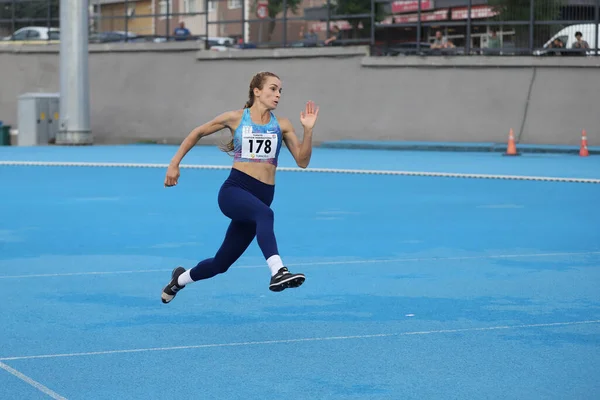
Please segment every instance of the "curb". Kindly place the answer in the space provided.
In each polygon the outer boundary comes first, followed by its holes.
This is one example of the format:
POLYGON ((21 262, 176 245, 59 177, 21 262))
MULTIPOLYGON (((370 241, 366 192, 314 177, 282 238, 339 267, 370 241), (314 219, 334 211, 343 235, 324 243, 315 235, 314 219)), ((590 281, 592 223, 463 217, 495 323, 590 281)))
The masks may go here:
MULTIPOLYGON (((392 150, 419 151, 480 152, 484 152, 505 153, 507 146, 505 143, 480 143, 476 142, 472 143, 454 142, 397 142, 375 141, 355 141, 341 140, 341 141, 322 142, 319 147, 323 148, 342 149, 392 150)), ((565 154, 579 154, 579 146, 551 145, 519 144, 516 149, 521 153, 542 153, 565 154)), ((600 155, 600 147, 588 147, 589 154, 600 155)))

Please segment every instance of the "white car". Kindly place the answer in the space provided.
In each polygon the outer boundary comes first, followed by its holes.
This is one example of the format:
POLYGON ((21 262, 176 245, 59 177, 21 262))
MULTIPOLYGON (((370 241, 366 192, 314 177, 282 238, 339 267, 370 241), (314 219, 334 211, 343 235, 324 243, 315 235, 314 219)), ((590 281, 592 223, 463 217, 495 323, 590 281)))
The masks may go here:
MULTIPOLYGON (((210 50, 216 51, 239 50, 234 48, 235 42, 234 38, 226 37, 208 37, 208 45, 210 50)), ((197 41, 203 42, 206 40, 203 38, 201 38, 197 41)))
POLYGON ((51 28, 45 27, 31 26, 22 28, 16 31, 12 35, 3 38, 4 41, 17 41, 21 42, 28 41, 58 41, 60 38, 60 28, 51 28))

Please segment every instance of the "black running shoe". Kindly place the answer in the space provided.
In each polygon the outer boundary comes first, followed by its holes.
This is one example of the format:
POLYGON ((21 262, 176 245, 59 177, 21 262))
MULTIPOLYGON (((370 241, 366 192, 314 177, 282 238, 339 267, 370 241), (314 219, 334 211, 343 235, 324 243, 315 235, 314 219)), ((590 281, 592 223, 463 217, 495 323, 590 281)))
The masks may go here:
POLYGON ((271 278, 269 288, 271 291, 278 292, 282 291, 287 288, 296 288, 300 286, 304 283, 305 279, 304 274, 294 274, 290 273, 286 267, 283 267, 271 278))
POLYGON ((177 282, 180 275, 186 271, 183 267, 176 267, 172 272, 172 278, 168 285, 164 287, 161 297, 162 302, 166 304, 173 300, 177 293, 179 291, 185 287, 185 285, 181 286, 177 282))

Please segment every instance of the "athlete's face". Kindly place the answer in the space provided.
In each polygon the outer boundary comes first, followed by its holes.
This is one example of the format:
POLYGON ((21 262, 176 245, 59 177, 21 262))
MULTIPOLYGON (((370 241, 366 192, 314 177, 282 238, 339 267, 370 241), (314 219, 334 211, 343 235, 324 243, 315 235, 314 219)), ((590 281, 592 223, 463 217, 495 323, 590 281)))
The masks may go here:
POLYGON ((278 78, 272 77, 267 77, 266 81, 264 82, 262 90, 257 90, 258 92, 257 94, 255 90, 255 95, 259 100, 262 103, 269 109, 275 109, 279 103, 282 91, 281 82, 278 78))

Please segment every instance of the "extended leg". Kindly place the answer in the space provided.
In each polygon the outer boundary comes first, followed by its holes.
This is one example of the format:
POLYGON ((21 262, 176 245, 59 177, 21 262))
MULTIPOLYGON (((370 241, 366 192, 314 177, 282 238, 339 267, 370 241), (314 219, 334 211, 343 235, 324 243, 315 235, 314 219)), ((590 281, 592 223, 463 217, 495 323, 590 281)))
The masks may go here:
POLYGON ((192 281, 196 281, 210 278, 218 274, 226 272, 229 268, 246 250, 251 243, 255 236, 256 228, 254 223, 248 222, 232 221, 227 230, 224 241, 213 258, 208 258, 198 263, 195 267, 190 270, 190 276, 192 281))
POLYGON ((254 238, 256 229, 254 223, 248 222, 232 221, 229 226, 222 244, 214 257, 203 260, 191 269, 186 271, 183 267, 177 267, 172 273, 172 278, 168 285, 164 288, 161 298, 163 303, 168 303, 174 298, 177 292, 185 287, 188 283, 213 277, 218 274, 226 272, 231 265, 243 254, 254 238))

